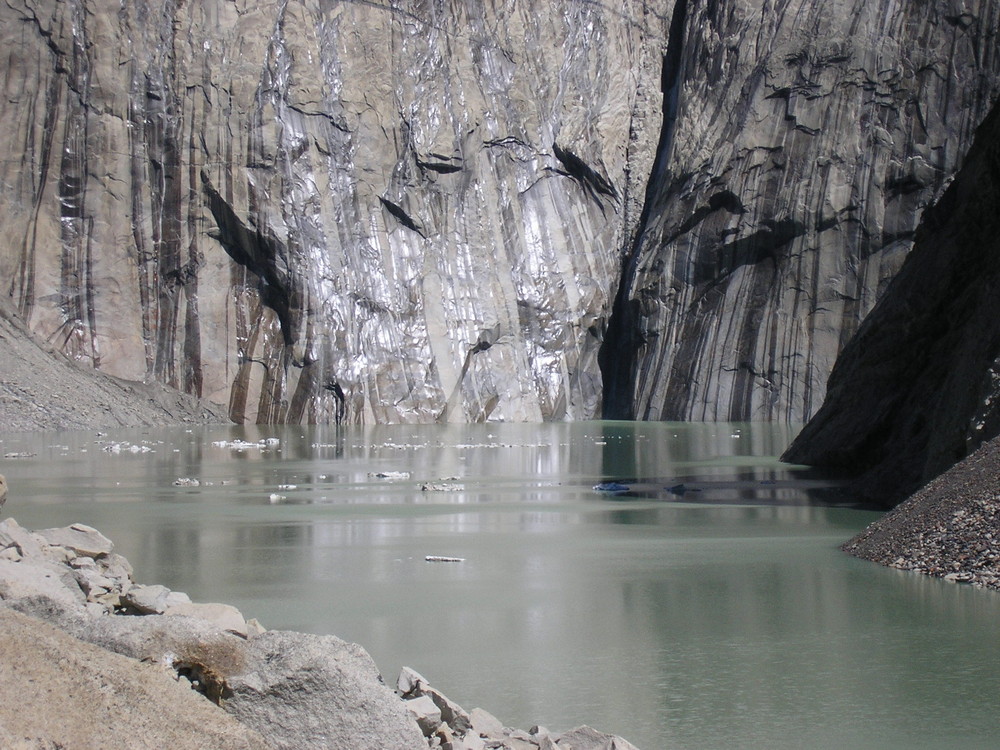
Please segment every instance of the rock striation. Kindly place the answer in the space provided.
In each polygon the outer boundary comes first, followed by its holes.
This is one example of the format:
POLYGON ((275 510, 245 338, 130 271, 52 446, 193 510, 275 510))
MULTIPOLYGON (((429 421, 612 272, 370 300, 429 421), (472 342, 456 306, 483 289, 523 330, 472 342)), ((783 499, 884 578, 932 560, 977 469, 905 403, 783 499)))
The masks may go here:
POLYGON ((674 5, 663 74, 665 113, 662 143, 650 184, 641 233, 626 263, 605 350, 606 416, 646 419, 804 421, 820 407, 832 364, 909 253, 922 210, 942 194, 1000 89, 1000 6, 991 0, 864 1, 679 2, 674 5))
POLYGON ((563 0, 551 3, 438 0, 428 3, 210 0, 204 3, 13 0, 0 6, 4 93, 0 101, 5 159, 0 162, 0 231, 7 240, 0 256, 0 279, 30 328, 62 353, 123 378, 158 382, 225 404, 234 421, 399 422, 446 420, 585 418, 600 414, 601 382, 597 356, 619 271, 619 250, 636 226, 659 135, 659 76, 665 17, 642 0, 607 5, 563 0))
POLYGON ((827 400, 785 453, 784 460, 839 469, 856 475, 852 490, 887 507, 893 505, 1000 433, 1000 303, 995 292, 1000 284, 1000 108, 998 104, 979 129, 964 166, 939 201, 924 213, 913 249, 887 291, 844 350, 831 375, 827 400))
POLYGON ((0 6, 0 39, 6 52, 0 113, 6 158, 0 162, 0 280, 30 329, 66 356, 130 380, 161 383, 223 404, 235 422, 412 422, 588 418, 805 420, 817 410, 834 360, 909 252, 921 210, 942 193, 1000 88, 999 10, 994 0, 708 2, 627 0, 621 3, 453 0, 364 2, 210 0, 204 3, 11 0, 0 6))

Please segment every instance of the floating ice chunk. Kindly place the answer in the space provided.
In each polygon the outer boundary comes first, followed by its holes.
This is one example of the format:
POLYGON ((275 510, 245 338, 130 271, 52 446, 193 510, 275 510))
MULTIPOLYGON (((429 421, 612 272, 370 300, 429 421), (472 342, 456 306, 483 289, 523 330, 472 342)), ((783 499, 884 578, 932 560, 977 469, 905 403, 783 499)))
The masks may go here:
POLYGON ((411 473, 407 471, 383 471, 381 472, 369 472, 368 476, 371 477, 383 479, 410 479, 411 473))
POLYGON ((201 482, 197 478, 185 477, 178 477, 173 483, 174 486, 191 487, 196 487, 200 486, 201 482))
POLYGON ((274 504, 280 503, 286 500, 287 498, 286 496, 275 493, 271 493, 269 497, 269 503, 274 504))
POLYGON ((427 555, 424 559, 428 562, 451 562, 455 563, 460 562, 464 562, 465 558, 445 556, 431 555, 427 555))
POLYGON ((279 484, 277 488, 280 490, 293 490, 297 489, 297 485, 293 484, 279 484))

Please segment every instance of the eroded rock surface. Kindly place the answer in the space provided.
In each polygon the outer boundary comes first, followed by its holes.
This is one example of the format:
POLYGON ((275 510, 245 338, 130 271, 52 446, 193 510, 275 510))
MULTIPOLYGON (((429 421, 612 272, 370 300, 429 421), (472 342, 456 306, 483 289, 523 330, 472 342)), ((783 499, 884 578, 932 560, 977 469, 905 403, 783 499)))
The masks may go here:
POLYGON ((899 274, 844 351, 831 376, 826 401, 783 457, 787 461, 837 468, 857 475, 852 487, 856 493, 890 507, 1000 433, 1000 301, 996 293, 1000 285, 1000 105, 981 126, 963 168, 940 200, 925 212, 914 247, 899 274))
POLYGON ((599 413, 601 392, 597 353, 618 275, 618 252, 636 223, 659 132, 659 75, 665 16, 639 0, 616 4, 505 2, 358 3, 298 2, 110 3, 105 0, 13 1, 0 5, 0 35, 5 53, 4 97, 0 100, 5 158, 0 165, 0 231, 7 240, 0 256, 0 279, 33 330, 68 355, 130 380, 156 380, 225 404, 235 420, 383 422, 588 417, 599 413))
POLYGON ((624 281, 607 352, 608 415, 655 419, 805 420, 819 408, 833 362, 909 252, 922 210, 943 192, 1000 89, 1000 7, 992 0, 781 1, 777 2, 676 2, 665 67, 666 115, 663 146, 650 189, 647 220, 624 281))

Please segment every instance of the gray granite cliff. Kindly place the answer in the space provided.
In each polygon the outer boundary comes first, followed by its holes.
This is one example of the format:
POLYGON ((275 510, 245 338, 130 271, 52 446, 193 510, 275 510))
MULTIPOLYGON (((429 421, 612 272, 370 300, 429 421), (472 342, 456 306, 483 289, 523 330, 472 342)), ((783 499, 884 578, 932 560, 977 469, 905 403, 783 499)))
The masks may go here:
POLYGON ((1000 212, 1000 109, 997 105, 979 129, 964 166, 939 201, 925 212, 913 250, 881 299, 845 349, 831 375, 826 402, 786 452, 785 460, 839 469, 854 475, 853 491, 883 505, 892 506, 1000 433, 1000 212))
POLYGON ((920 210, 941 194, 998 91, 1000 9, 993 0, 713 2, 627 0, 619 5, 567 0, 332 2, 328 0, 108 2, 104 0, 10 0, 0 5, 0 36, 4 48, 0 180, 0 282, 31 330, 60 352, 118 377, 162 383, 223 404, 234 421, 399 422, 567 419, 630 416, 646 419, 805 419, 818 408, 833 361, 909 251, 920 210))
POLYGON ((650 184, 646 220, 628 263, 616 308, 613 363, 608 365, 608 415, 653 419, 804 421, 819 408, 833 362, 908 254, 922 210, 943 192, 1000 89, 1000 6, 990 0, 920 2, 841 0, 787 0, 778 2, 677 2, 665 67, 666 113, 660 159, 650 184))

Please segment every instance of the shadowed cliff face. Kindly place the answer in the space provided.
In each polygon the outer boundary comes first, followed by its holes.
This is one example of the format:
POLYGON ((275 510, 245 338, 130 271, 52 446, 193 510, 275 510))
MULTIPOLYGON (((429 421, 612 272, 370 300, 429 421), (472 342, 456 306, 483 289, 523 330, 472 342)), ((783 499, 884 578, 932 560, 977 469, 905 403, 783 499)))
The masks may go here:
POLYGON ((121 376, 162 381, 227 404, 237 421, 378 421, 585 418, 600 413, 601 383, 596 358, 619 275, 620 249, 636 225, 659 134, 659 73, 665 20, 642 3, 433 2, 137 2, 12 0, 0 7, 0 37, 5 51, 2 186, 0 278, 33 329, 67 353, 121 376))
POLYGON ((0 35, 5 53, 0 201, 0 280, 34 331, 68 354, 118 376, 160 381, 225 404, 236 421, 403 422, 589 418, 603 414, 651 419, 804 419, 816 409, 835 356, 906 255, 921 207, 939 195, 998 89, 997 6, 992 0, 749 2, 737 0, 600 3, 565 0, 292 1, 114 2, 107 0, 9 0, 0 7, 0 35))
POLYGON ((1000 6, 990 0, 914 2, 894 0, 880 2, 787 0, 775 3, 721 2, 676 4, 664 78, 667 115, 660 158, 649 193, 646 222, 623 277, 606 352, 606 416, 648 419, 805 420, 820 406, 833 361, 907 255, 923 208, 941 194, 1000 89, 1000 6))
POLYGON ((887 506, 893 505, 1000 433, 1000 252, 1000 109, 998 105, 979 129, 964 166, 939 201, 925 212, 910 256, 845 350, 830 377, 827 399, 784 456, 785 460, 832 467, 856 474, 855 491, 887 506))

